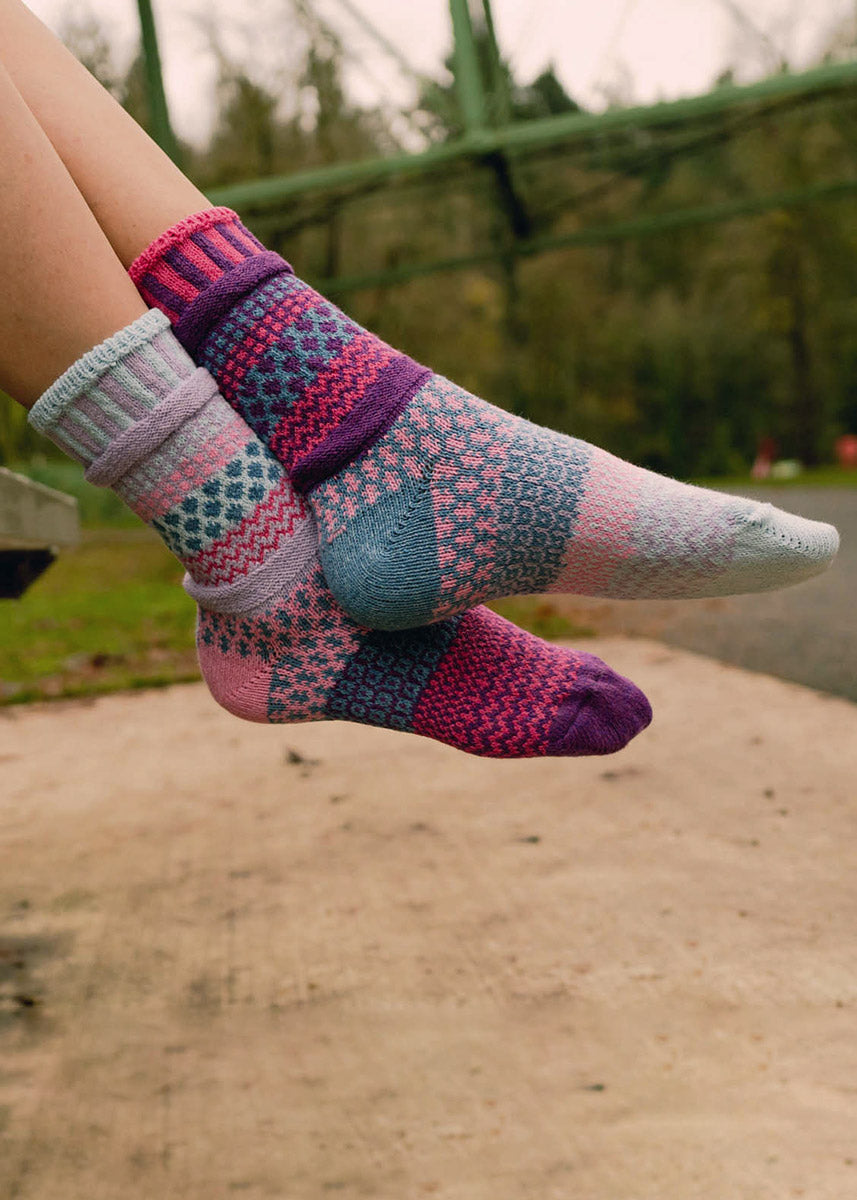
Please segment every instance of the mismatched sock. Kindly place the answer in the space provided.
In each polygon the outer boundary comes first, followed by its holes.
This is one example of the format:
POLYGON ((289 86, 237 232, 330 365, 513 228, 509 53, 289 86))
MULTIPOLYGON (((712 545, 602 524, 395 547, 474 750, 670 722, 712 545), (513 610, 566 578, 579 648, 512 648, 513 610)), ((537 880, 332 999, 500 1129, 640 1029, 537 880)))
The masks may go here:
POLYGON ((642 692, 593 656, 545 644, 483 608, 407 633, 373 632, 357 625, 335 602, 319 566, 314 519, 279 463, 219 393, 209 372, 196 368, 170 331, 167 317, 153 310, 82 357, 50 388, 30 412, 31 422, 87 467, 87 479, 115 490, 156 531, 187 568, 186 588, 199 604, 197 639, 202 672, 215 698, 231 712, 250 720, 274 723, 342 719, 418 733, 476 754, 495 757, 601 754, 618 750, 648 724, 652 713, 642 692))

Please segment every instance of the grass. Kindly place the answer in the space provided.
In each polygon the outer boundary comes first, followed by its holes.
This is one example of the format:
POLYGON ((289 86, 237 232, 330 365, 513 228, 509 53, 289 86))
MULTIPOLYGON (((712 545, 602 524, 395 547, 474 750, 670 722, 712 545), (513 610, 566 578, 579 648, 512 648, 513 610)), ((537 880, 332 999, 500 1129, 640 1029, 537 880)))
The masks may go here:
POLYGON ((490 607, 509 620, 532 633, 547 640, 564 638, 576 640, 595 636, 596 631, 590 627, 578 623, 574 615, 563 611, 567 606, 561 596, 556 599, 538 596, 524 596, 505 599, 494 603, 490 607))
POLYGON ((790 479, 780 479, 754 480, 749 475, 723 476, 690 481, 701 486, 742 494, 748 490, 758 487, 784 489, 799 487, 816 487, 857 488, 857 469, 848 469, 832 466, 804 469, 798 476, 790 479))
POLYGON ((182 568, 156 537, 143 529, 123 531, 108 530, 88 531, 81 546, 64 554, 18 601, 0 601, 0 705, 163 685, 198 678, 194 646, 194 605, 181 587, 182 568))

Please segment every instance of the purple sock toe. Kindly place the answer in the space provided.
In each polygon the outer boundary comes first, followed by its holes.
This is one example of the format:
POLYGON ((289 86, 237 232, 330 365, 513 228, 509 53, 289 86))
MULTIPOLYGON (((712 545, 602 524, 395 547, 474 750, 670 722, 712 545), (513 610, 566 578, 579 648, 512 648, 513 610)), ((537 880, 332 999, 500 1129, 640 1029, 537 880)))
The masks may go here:
POLYGON ((551 731, 549 755, 561 756, 605 755, 621 750, 639 733, 649 725, 652 719, 652 709, 647 697, 634 683, 613 671, 596 656, 584 653, 579 656, 583 660, 574 694, 558 712, 551 731))

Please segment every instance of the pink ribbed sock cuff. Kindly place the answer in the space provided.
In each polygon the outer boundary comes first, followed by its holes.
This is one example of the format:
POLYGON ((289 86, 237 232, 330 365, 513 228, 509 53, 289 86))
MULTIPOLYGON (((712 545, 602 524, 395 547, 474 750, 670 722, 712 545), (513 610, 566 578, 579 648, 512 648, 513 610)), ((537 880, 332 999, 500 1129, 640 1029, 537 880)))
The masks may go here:
POLYGON ((195 214, 181 221, 160 235, 130 266, 129 274, 147 303, 162 310, 174 323, 197 298, 223 275, 246 260, 267 252, 265 248, 243 224, 233 210, 221 206, 195 214))

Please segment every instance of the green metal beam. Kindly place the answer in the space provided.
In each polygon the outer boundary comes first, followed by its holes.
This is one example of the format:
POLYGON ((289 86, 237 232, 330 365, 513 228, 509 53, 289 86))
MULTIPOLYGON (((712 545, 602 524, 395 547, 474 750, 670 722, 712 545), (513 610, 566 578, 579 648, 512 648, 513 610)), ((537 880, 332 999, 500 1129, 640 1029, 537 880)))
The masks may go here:
POLYGON ((454 40, 454 71, 464 127, 468 134, 477 133, 487 125, 487 107, 474 33, 468 0, 449 0, 454 40))
POLYGON ((378 182, 410 174, 426 172, 463 159, 478 158, 499 150, 526 152, 607 132, 660 127, 712 116, 742 105, 853 88, 857 83, 857 61, 826 65, 798 75, 777 75, 748 86, 727 85, 700 96, 596 114, 572 113, 493 128, 479 128, 454 142, 434 146, 421 153, 332 165, 291 175, 255 180, 210 190, 209 197, 213 202, 241 209, 278 204, 296 195, 356 184, 378 182))
POLYGON ((504 70, 496 34, 490 0, 482 0, 485 28, 488 44, 490 63, 489 67, 491 100, 491 124, 496 125, 504 125, 511 119, 511 98, 509 94, 508 80, 504 70))
POLYGON ((137 0, 139 13, 148 103, 152 134, 155 140, 174 162, 178 163, 180 158, 179 147, 171 125, 163 81, 157 34, 151 0, 137 0))
POLYGON ((412 264, 389 270, 321 281, 318 286, 326 292, 338 294, 374 287, 390 286, 434 273, 468 269, 504 260, 511 254, 524 257, 564 249, 610 243, 662 234, 711 223, 723 222, 775 210, 782 210, 853 197, 857 192, 857 179, 815 185, 694 208, 647 216, 602 226, 594 226, 563 234, 519 240, 511 247, 481 251, 468 255, 420 264, 412 264))

